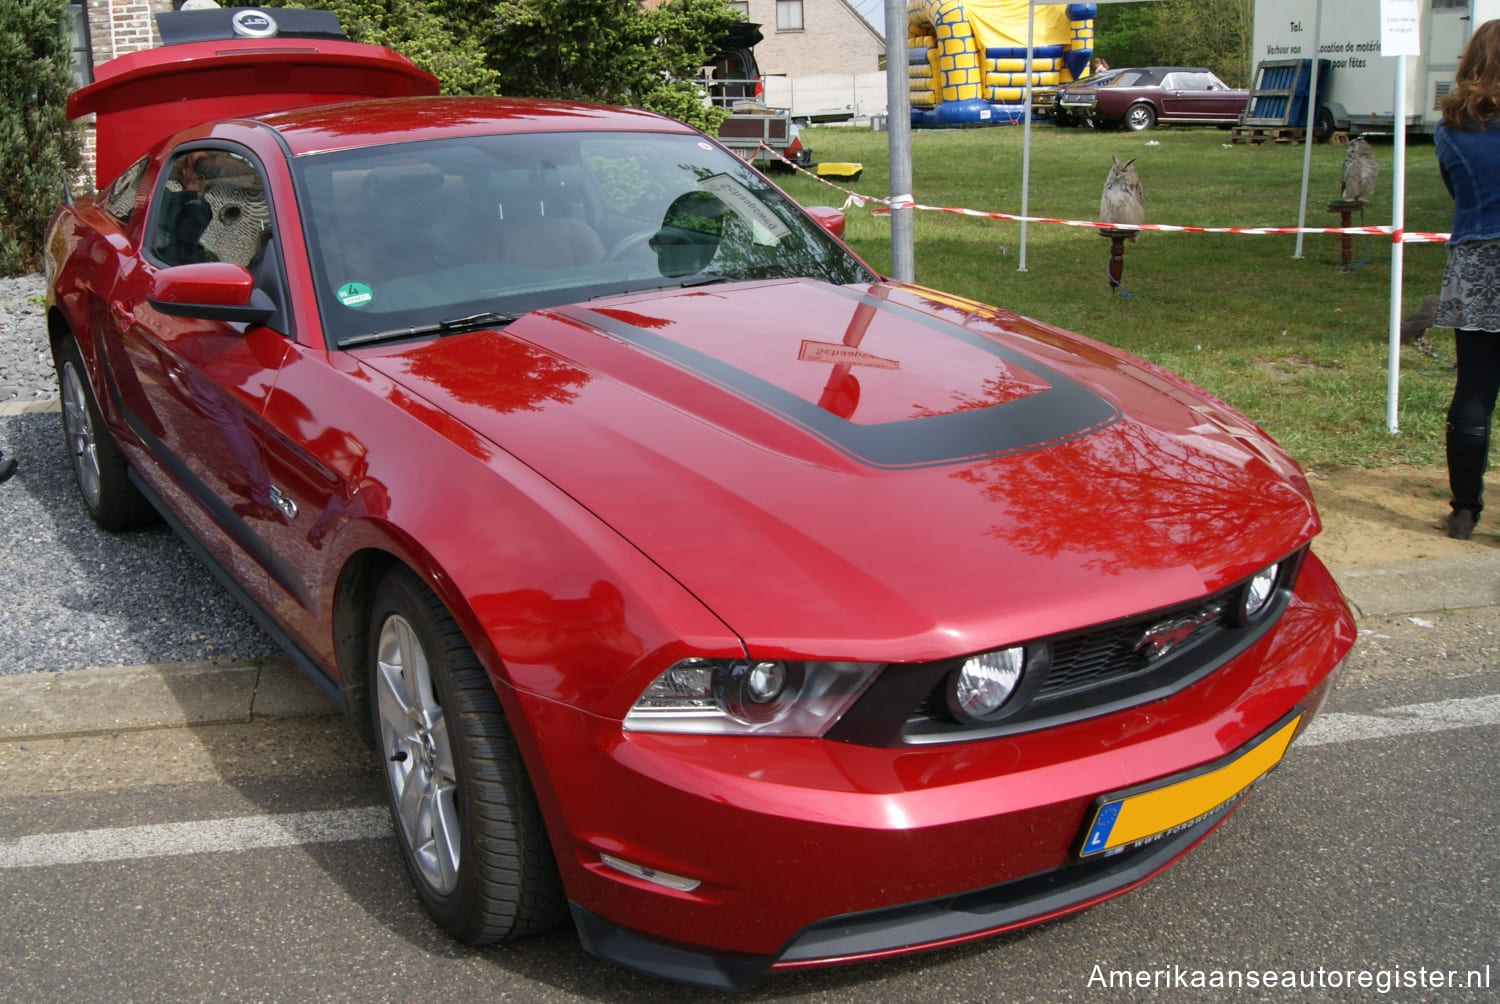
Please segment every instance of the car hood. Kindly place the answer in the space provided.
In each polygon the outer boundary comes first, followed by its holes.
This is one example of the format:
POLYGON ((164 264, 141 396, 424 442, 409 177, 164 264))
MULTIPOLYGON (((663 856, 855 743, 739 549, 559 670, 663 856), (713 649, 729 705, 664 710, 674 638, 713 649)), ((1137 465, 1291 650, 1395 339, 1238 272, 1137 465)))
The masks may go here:
POLYGON ((534 312, 504 328, 361 352, 364 361, 530 466, 630 541, 736 630, 755 654, 915 661, 954 655, 1138 613, 1217 590, 1294 551, 1319 529, 1306 481, 1280 449, 1227 407, 1139 360, 1041 323, 900 283, 845 288, 801 279, 637 295, 534 312))

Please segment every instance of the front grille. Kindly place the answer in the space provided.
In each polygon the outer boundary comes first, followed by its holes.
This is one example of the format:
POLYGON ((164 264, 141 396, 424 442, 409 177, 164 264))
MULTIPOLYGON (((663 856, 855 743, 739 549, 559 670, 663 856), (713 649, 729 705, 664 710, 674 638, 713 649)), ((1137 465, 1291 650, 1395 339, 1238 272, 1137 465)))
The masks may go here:
POLYGON ((1227 594, 1205 604, 1188 604, 1160 613, 1071 637, 1058 639, 1052 645, 1051 666, 1045 683, 1038 694, 1039 700, 1067 693, 1134 674, 1150 667, 1156 660, 1142 639, 1154 625, 1184 622, 1191 626, 1189 632, 1166 657, 1179 654, 1233 626, 1227 612, 1230 607, 1227 594))
POLYGON ((871 745, 931 744, 1008 734, 1085 718, 1167 696, 1210 673, 1262 636, 1284 611, 1302 558, 1300 553, 1283 562, 1272 605, 1251 624, 1240 624, 1237 611, 1243 583, 1208 597, 1094 627, 1026 643, 1033 665, 1027 672, 1045 672, 1045 679, 1029 692, 1028 703, 998 723, 964 723, 950 714, 946 693, 948 676, 962 661, 956 659, 921 665, 890 667, 827 735, 831 738, 871 745))

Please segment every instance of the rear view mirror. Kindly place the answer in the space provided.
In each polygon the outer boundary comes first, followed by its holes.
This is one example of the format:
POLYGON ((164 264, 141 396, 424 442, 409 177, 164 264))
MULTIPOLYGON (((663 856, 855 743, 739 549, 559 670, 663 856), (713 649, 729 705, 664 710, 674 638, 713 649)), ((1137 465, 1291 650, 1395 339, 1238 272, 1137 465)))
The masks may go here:
POLYGON ((148 300, 155 309, 164 315, 257 324, 264 323, 276 313, 274 303, 266 294, 256 289, 251 274, 243 266, 226 262, 201 262, 168 267, 155 274, 148 300))
POLYGON ((826 206, 806 207, 806 212, 810 215, 826 230, 835 236, 840 238, 844 236, 846 220, 845 214, 840 210, 826 206))

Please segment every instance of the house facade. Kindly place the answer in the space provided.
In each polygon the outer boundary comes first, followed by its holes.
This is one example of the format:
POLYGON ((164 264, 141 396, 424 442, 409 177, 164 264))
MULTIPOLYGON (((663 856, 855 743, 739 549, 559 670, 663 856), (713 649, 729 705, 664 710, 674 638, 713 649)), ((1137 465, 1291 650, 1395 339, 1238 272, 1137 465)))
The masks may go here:
POLYGON ((796 77, 819 74, 859 74, 879 70, 884 52, 884 40, 847 0, 737 0, 730 5, 744 12, 747 21, 760 24, 764 39, 756 48, 756 57, 764 73, 796 77))
POLYGON ((881 114, 887 105, 883 67, 885 44, 880 33, 846 0, 735 0, 730 5, 742 11, 748 21, 759 25, 764 40, 755 47, 756 59, 765 78, 765 99, 770 106, 790 108, 794 117, 809 118, 881 114))

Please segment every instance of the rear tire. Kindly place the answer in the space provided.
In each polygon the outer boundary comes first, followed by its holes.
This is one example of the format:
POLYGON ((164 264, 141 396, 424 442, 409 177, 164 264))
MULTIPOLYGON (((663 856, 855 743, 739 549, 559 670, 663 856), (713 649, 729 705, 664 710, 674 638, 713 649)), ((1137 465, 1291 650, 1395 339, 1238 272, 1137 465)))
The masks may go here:
POLYGON ((87 511, 95 524, 108 531, 121 531, 155 523, 160 518, 151 504, 130 480, 128 463, 114 442, 102 418, 89 383, 86 369, 76 342, 69 336, 58 345, 55 355, 62 409, 62 422, 66 445, 76 483, 87 511))
POLYGON ((1337 129, 1337 123, 1333 112, 1325 106, 1318 108, 1315 120, 1314 132, 1315 142, 1324 143, 1330 141, 1337 129))
POLYGON ((1122 120, 1123 127, 1131 131, 1145 131, 1151 129, 1156 123, 1157 116, 1153 107, 1149 103, 1139 102, 1128 108, 1122 120))
POLYGON ((489 677, 443 604, 413 573, 401 567, 388 574, 376 590, 371 616, 369 648, 373 727, 398 841, 419 898, 436 921, 462 943, 485 944, 555 927, 566 917, 566 903, 535 796, 489 677))

